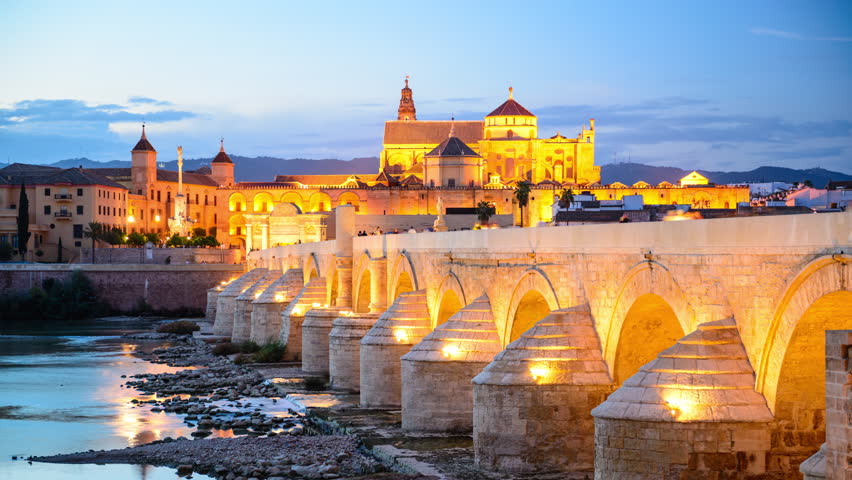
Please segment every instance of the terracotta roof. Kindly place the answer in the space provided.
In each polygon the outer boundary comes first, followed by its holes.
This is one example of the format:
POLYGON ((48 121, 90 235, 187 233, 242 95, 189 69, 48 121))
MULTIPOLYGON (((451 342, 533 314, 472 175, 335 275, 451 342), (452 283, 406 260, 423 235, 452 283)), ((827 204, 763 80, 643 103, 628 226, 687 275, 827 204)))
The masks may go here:
POLYGON ((516 101, 510 98, 485 117, 500 116, 536 116, 522 106, 516 101))
POLYGON ((451 128, 454 128, 454 134, 466 143, 473 144, 483 139, 484 121, 386 121, 383 144, 437 144, 448 138, 451 128))
POLYGON ((413 165, 404 172, 404 174, 423 174, 424 172, 424 167, 422 163, 418 162, 413 165))
POLYGON ((377 176, 374 181, 377 182, 383 182, 387 184, 387 186, 399 186, 399 180, 394 176, 388 173, 387 169, 383 169, 377 176))
POLYGON ((423 183, 421 179, 415 175, 412 174, 407 177, 401 181, 401 185, 406 186, 414 186, 423 185, 423 183))
POLYGON ((127 167, 122 168, 94 168, 88 169, 96 173, 110 178, 114 180, 115 178, 124 177, 131 178, 131 168, 127 167))
POLYGON ((472 149, 456 136, 454 136, 446 139, 426 155, 428 157, 480 157, 472 149))
POLYGON ((58 184, 81 185, 99 185, 116 188, 126 189, 126 187, 91 169, 70 168, 64 169, 34 165, 18 164, 12 164, 0 170, 0 183, 5 184, 49 185, 58 184))
MULTIPOLYGON (((354 174, 324 174, 310 175, 307 174, 303 175, 278 175, 274 178, 276 183, 298 183, 304 185, 331 185, 336 186, 344 183, 354 174)), ((371 174, 360 174, 363 175, 368 176, 371 174)))
MULTIPOLYGON (((218 183, 214 181, 210 176, 184 172, 183 177, 183 183, 187 184, 208 186, 217 187, 218 183)), ((157 180, 160 181, 178 183, 178 172, 174 171, 161 170, 157 170, 157 180)))

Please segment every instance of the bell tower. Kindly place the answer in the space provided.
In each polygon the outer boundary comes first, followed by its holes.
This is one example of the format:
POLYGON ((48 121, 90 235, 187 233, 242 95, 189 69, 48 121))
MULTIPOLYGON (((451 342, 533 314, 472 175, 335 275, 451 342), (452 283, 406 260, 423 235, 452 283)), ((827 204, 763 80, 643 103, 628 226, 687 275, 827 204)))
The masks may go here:
POLYGON ((401 91, 401 98, 398 110, 398 121, 416 121, 416 111, 412 95, 412 91, 408 84, 409 80, 409 76, 405 76, 405 86, 401 91))
POLYGON ((157 152, 147 139, 145 130, 145 126, 143 123, 142 132, 140 139, 131 152, 131 168, 132 192, 143 196, 148 190, 149 186, 157 180, 157 152))

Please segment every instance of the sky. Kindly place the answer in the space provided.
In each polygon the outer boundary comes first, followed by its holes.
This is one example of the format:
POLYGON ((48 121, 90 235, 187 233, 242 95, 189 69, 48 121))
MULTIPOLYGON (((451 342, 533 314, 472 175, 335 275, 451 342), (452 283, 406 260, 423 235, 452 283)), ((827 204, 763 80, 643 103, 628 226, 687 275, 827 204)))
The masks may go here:
POLYGON ((384 120, 394 120, 405 75, 409 75, 419 119, 480 119, 506 99, 508 86, 514 86, 515 99, 538 116, 539 136, 575 136, 590 117, 596 119, 598 164, 626 161, 709 170, 747 170, 764 165, 804 168, 819 167, 852 173, 852 1, 660 1, 452 2, 254 1, 38 2, 7 0, 0 3, 0 162, 45 163, 84 156, 98 161, 127 160, 145 121, 149 138, 164 162, 176 158, 175 147, 182 144, 186 158, 213 157, 223 136, 228 152, 235 155, 347 159, 380 154, 384 120))

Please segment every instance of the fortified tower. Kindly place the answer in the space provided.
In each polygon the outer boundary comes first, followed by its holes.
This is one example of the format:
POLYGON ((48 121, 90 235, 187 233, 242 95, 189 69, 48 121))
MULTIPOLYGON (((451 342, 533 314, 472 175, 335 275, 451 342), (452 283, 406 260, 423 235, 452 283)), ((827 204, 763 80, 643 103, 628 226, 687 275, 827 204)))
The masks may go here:
POLYGON ((224 149, 223 138, 220 141, 220 151, 213 160, 211 164, 212 178, 221 186, 233 186, 234 182, 234 165, 224 149))
POLYGON ((157 153, 155 149, 147 139, 144 125, 143 123, 141 138, 131 152, 132 159, 131 168, 132 192, 141 195, 145 195, 148 190, 148 186, 153 184, 157 179, 156 165, 157 153))
POLYGON ((405 86, 401 91, 401 98, 398 110, 398 121, 416 121, 416 111, 412 95, 412 91, 409 87, 408 83, 410 78, 406 75, 405 82, 405 86))

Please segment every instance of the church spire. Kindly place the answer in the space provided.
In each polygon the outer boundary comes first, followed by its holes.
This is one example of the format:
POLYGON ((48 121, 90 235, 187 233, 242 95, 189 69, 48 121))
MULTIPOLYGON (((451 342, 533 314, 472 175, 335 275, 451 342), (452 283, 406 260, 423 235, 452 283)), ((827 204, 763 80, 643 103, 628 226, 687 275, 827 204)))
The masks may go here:
POLYGON ((405 85, 401 92, 401 98, 398 110, 398 121, 416 121, 416 111, 413 100, 411 88, 409 86, 409 76, 406 75, 405 80, 405 85))
POLYGON ((509 89, 509 98, 510 100, 513 99, 513 87, 510 86, 509 89))
POLYGON ((220 139, 220 153, 224 153, 225 152, 224 147, 224 140, 222 136, 220 139))
POLYGON ((142 130, 141 139, 147 139, 145 129, 145 123, 143 122, 142 126, 142 130))

